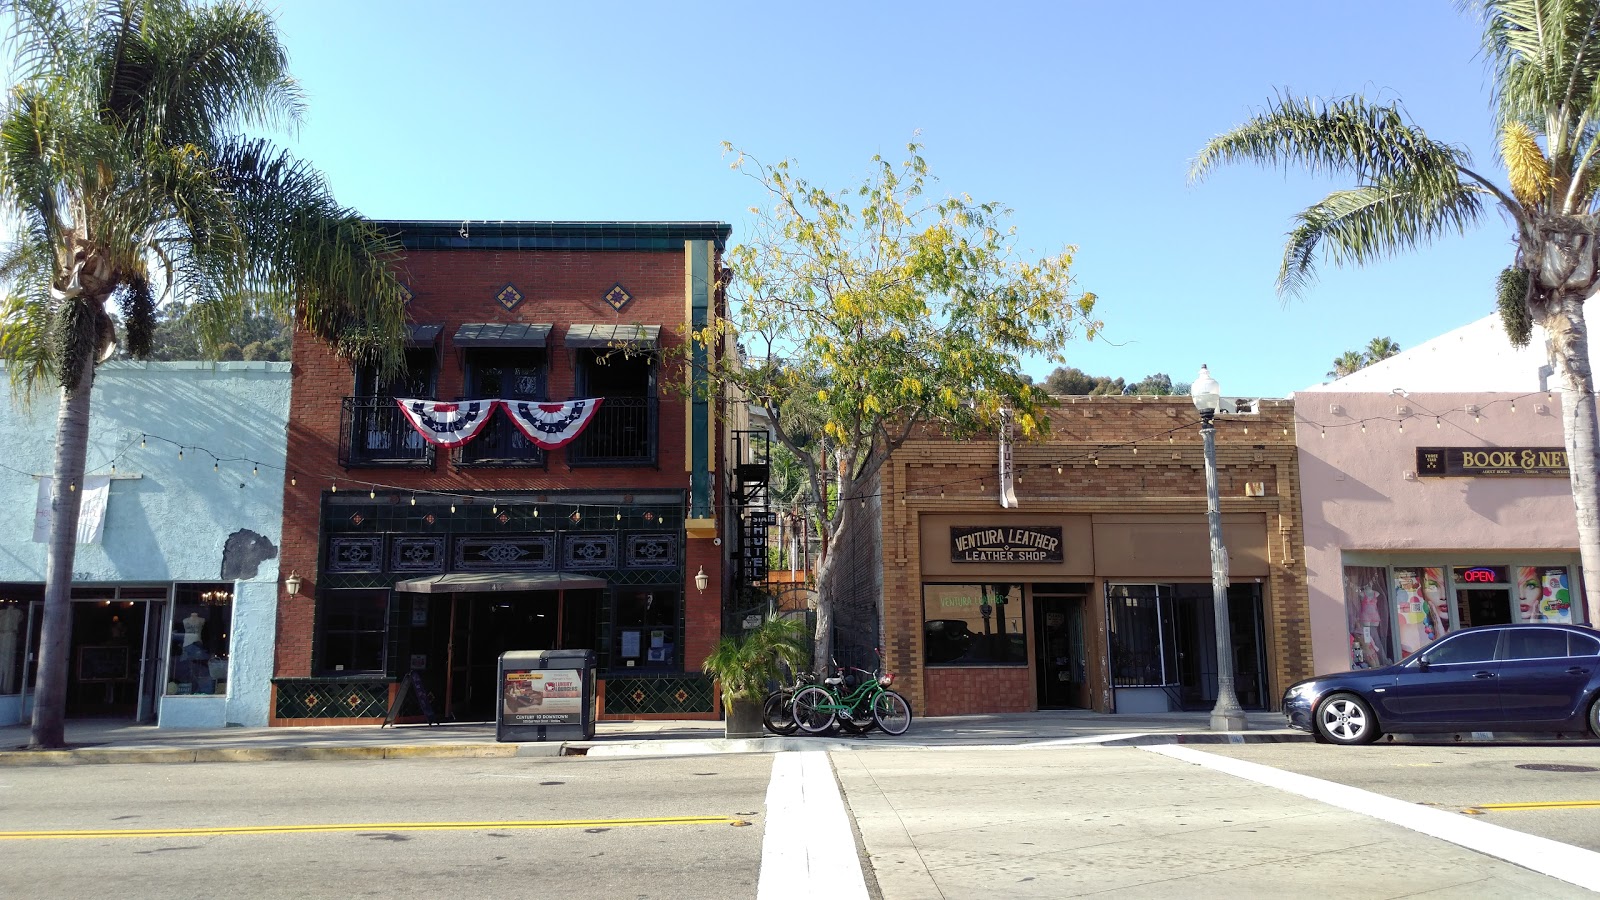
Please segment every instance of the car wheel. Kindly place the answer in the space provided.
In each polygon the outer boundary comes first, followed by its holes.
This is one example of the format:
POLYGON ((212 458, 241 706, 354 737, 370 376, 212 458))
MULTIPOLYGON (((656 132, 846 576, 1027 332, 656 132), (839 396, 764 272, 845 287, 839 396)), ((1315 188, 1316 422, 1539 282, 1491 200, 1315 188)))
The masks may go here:
POLYGON ((1589 728, 1591 732, 1596 738, 1600 738, 1600 694, 1597 694, 1595 701, 1591 705, 1588 720, 1589 728))
POLYGON ((1369 704, 1354 694, 1341 693, 1332 695, 1321 702, 1315 710, 1314 723, 1317 733, 1330 742, 1343 745, 1367 744, 1376 740, 1381 734, 1377 719, 1369 704))

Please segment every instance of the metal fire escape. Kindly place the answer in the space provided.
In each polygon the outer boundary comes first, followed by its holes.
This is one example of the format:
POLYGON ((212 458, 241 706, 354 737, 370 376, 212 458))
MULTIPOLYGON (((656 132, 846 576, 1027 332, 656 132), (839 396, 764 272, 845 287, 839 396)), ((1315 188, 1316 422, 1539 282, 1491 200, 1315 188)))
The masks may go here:
POLYGON ((763 586, 768 574, 768 529, 776 524, 776 516, 770 509, 771 437, 766 430, 740 430, 733 432, 734 458, 730 503, 734 520, 738 523, 732 551, 733 586, 725 613, 724 633, 733 634, 759 623, 762 617, 771 611, 763 586))

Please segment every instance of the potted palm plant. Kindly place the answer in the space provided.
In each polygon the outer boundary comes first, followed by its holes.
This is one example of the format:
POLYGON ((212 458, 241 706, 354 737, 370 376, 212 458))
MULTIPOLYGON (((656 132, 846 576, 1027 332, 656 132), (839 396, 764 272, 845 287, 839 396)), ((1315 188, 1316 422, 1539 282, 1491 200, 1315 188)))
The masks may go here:
POLYGON ((808 650, 804 626, 801 621, 768 617, 756 628, 738 636, 724 636, 703 663, 703 671, 718 680, 726 712, 725 735, 729 738, 750 738, 763 736, 761 706, 769 685, 781 677, 780 663, 796 670, 805 663, 808 650))

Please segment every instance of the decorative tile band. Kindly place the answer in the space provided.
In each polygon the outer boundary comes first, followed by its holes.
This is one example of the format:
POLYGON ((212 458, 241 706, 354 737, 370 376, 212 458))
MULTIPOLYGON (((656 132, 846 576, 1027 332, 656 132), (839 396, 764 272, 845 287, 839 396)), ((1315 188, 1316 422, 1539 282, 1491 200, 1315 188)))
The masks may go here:
POLYGON ((387 713, 390 682, 382 680, 345 681, 309 679, 273 679, 276 690, 275 717, 279 719, 356 719, 382 717, 387 713))
POLYGON ((712 679, 702 676, 662 676, 658 677, 620 677, 603 679, 605 700, 603 714, 610 715, 716 713, 712 679))

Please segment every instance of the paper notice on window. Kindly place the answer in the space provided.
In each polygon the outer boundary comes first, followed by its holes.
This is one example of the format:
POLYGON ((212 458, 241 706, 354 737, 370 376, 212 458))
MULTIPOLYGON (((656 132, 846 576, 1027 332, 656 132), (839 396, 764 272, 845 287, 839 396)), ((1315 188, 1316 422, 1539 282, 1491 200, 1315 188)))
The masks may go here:
MULTIPOLYGON (((76 539, 76 544, 95 544, 101 542, 105 514, 108 501, 110 476, 85 476, 82 486, 82 493, 76 539)), ((33 536, 32 541, 38 543, 48 543, 53 517, 53 478, 41 477, 38 485, 33 536)))
POLYGON ((623 630, 621 634, 621 656, 625 658, 638 657, 640 653, 641 633, 636 630, 623 630))

